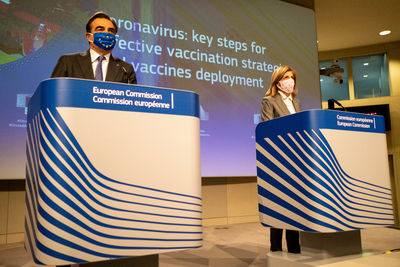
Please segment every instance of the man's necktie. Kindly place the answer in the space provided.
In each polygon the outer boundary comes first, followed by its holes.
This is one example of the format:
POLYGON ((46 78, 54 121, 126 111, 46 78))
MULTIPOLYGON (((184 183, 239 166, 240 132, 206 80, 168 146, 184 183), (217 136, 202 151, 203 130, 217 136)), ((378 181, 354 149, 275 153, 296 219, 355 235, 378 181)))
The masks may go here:
POLYGON ((102 66, 102 62, 105 58, 104 56, 100 56, 97 58, 98 62, 95 73, 95 80, 98 80, 103 81, 103 75, 102 66))

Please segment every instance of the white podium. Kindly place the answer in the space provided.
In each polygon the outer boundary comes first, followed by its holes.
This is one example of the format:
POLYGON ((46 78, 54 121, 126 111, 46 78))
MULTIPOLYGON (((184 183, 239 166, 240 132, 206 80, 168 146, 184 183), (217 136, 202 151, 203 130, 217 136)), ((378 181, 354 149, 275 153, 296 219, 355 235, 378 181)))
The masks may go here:
POLYGON ((361 253, 361 241, 359 229, 394 225, 385 129, 383 117, 354 113, 325 110, 312 110, 301 112, 261 123, 256 128, 257 169, 260 219, 264 226, 301 231, 300 236, 302 252, 313 252, 324 257, 335 257, 361 253))
POLYGON ((201 247, 202 241, 199 112, 198 95, 192 92, 123 84, 73 79, 49 79, 41 83, 29 103, 27 143, 26 194, 26 244, 37 264, 61 265, 156 254, 166 252, 201 247))

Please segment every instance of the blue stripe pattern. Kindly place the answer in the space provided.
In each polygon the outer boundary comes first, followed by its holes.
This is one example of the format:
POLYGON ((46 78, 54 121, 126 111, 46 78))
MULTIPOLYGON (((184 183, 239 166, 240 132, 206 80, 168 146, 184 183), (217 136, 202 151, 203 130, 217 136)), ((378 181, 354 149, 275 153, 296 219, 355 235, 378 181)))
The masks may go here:
POLYGON ((27 137, 26 196, 27 213, 25 223, 27 238, 26 242, 37 264, 59 265, 93 261, 139 255, 154 254, 167 251, 200 247, 202 243, 201 204, 200 196, 190 195, 137 185, 119 181, 115 178, 105 176, 94 167, 56 109, 52 108, 41 110, 28 122, 27 137))
POLYGON ((352 177, 346 173, 340 165, 338 160, 331 147, 321 131, 315 129, 313 130, 295 131, 279 135, 273 135, 263 139, 257 138, 257 170, 260 220, 262 224, 268 227, 274 227, 313 232, 329 232, 353 230, 376 226, 390 225, 394 223, 392 206, 391 189, 363 181, 359 178, 352 177))

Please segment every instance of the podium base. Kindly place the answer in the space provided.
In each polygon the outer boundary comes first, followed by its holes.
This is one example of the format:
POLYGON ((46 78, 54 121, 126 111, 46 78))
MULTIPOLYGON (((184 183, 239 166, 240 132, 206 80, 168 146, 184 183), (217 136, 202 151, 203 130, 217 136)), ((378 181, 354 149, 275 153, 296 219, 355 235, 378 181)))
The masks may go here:
POLYGON ((301 254, 296 254, 281 252, 274 252, 267 254, 267 258, 268 266, 278 266, 282 267, 287 266, 297 266, 301 267, 310 266, 321 266, 327 264, 342 262, 345 262, 349 260, 362 257, 361 238, 360 230, 351 231, 330 233, 318 233, 300 232, 301 254))
POLYGON ((267 254, 267 262, 266 266, 273 267, 343 267, 366 266, 374 266, 378 267, 382 266, 389 267, 398 267, 400 260, 400 252, 397 252, 386 254, 376 252, 372 252, 360 254, 338 257, 327 258, 323 259, 319 258, 314 258, 310 255, 304 254, 295 254, 283 252, 271 252, 267 254))
POLYGON ((353 230, 355 231, 350 231, 330 233, 320 233, 300 232, 300 239, 301 249, 303 253, 319 258, 327 258, 358 254, 362 254, 361 235, 360 230, 353 230))
POLYGON ((106 260, 108 261, 93 262, 81 264, 74 264, 70 266, 72 267, 112 267, 116 266, 121 267, 139 267, 143 266, 150 267, 158 267, 159 265, 159 255, 157 254, 153 254, 155 255, 150 255, 133 257, 118 259, 106 260))

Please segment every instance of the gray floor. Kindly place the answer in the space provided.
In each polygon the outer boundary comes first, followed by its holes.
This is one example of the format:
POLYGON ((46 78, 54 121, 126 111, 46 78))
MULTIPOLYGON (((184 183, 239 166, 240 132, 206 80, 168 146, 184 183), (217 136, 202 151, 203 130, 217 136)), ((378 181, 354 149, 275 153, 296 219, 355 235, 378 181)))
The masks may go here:
MULTIPOLYGON (((266 266, 266 254, 269 249, 268 241, 269 235, 269 230, 256 223, 242 224, 204 227, 204 240, 203 247, 198 249, 160 254, 159 258, 160 266, 164 267, 177 266, 226 266, 230 267, 239 266, 266 266)), ((400 230, 392 228, 376 228, 361 230, 362 245, 364 254, 382 254, 390 250, 400 249, 400 230)), ((22 243, 0 246, 0 266, 23 266, 27 267, 36 266, 25 251, 22 243)))

